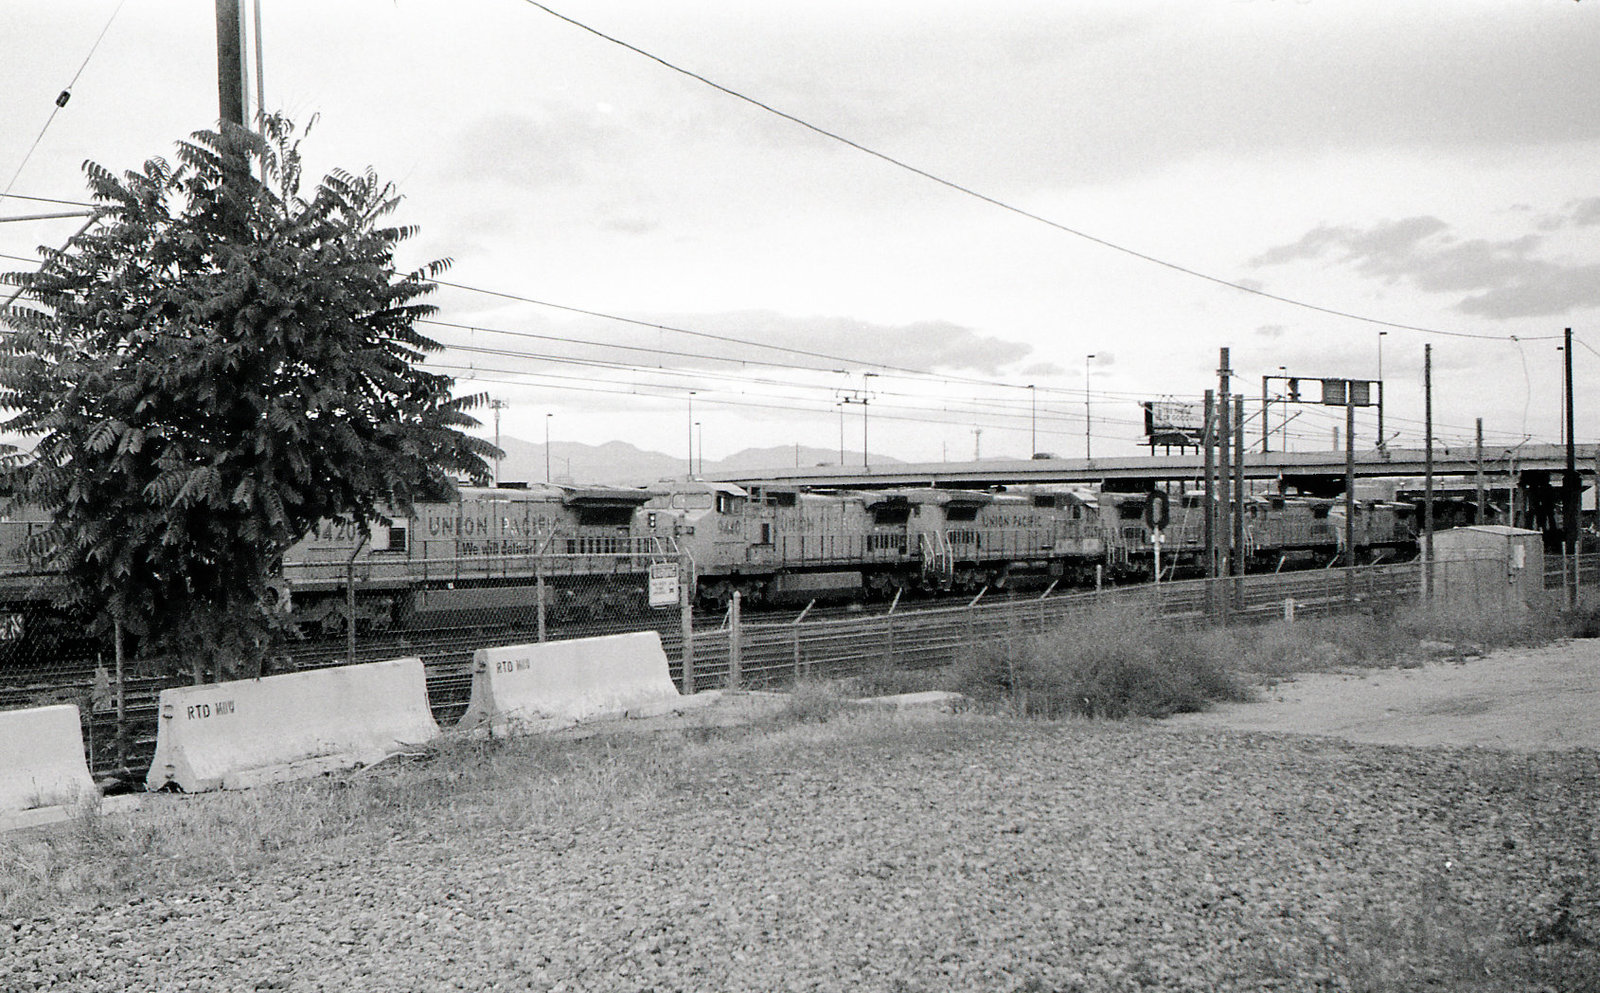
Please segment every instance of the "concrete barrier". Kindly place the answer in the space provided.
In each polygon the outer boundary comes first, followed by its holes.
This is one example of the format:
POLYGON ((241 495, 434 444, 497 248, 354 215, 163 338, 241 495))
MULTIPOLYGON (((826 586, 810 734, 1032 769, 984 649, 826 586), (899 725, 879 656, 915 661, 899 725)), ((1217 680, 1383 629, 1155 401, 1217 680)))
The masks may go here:
POLYGON ((145 785, 152 791, 171 785, 185 792, 244 788, 262 783, 301 778, 378 761, 408 746, 434 738, 440 733, 429 708, 421 659, 409 658, 167 690, 161 692, 157 750, 145 785))
POLYGON ((460 724, 462 728, 511 724, 549 726, 607 717, 660 715, 679 708, 695 698, 682 698, 668 675, 668 663, 657 631, 481 649, 476 652, 470 702, 460 724))
POLYGON ((0 830, 49 823, 70 816, 73 805, 97 794, 87 766, 78 707, 69 704, 0 712, 0 830))

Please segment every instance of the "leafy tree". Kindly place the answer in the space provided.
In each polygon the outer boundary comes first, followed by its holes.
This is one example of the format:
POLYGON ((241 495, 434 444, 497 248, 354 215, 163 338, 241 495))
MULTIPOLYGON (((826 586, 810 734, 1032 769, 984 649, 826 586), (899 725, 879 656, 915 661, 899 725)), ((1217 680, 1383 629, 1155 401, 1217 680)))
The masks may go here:
POLYGON ((421 370, 424 355, 441 347, 414 327, 436 308, 419 302, 448 261, 403 274, 395 270, 395 249, 415 229, 380 225, 399 203, 394 188, 373 176, 334 171, 303 198, 300 149, 292 123, 269 118, 261 135, 230 125, 177 144, 176 167, 157 157, 119 178, 93 162, 84 167, 101 220, 32 273, 10 273, 24 301, 0 311, 0 408, 8 413, 0 428, 39 439, 31 453, 12 456, 0 474, 17 498, 41 505, 54 515, 43 547, 80 602, 107 627, 114 618, 138 639, 146 657, 168 658, 202 676, 252 672, 285 625, 271 581, 285 551, 322 519, 369 521, 454 492, 454 475, 486 481, 494 447, 462 431, 479 423, 466 412, 486 398, 452 396, 453 379, 421 370))

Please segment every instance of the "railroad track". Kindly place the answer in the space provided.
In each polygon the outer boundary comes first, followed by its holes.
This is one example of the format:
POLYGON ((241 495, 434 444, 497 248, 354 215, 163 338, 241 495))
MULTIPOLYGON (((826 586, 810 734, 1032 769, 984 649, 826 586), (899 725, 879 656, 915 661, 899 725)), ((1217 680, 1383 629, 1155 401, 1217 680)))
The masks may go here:
MULTIPOLYGON (((917 668, 949 664, 979 646, 1047 630, 1085 611, 1114 606, 1169 623, 1210 623, 1228 601, 1227 614, 1244 623, 1280 615, 1290 600, 1300 616, 1339 612, 1412 594, 1416 587, 1416 567, 1392 566, 1360 570, 1352 577, 1318 571, 1224 580, 1106 588, 1097 593, 985 595, 976 605, 951 599, 903 601, 891 612, 886 605, 828 607, 802 611, 752 611, 745 615, 736 639, 718 615, 696 614, 694 665, 696 689, 728 684, 737 647, 742 685, 771 685, 804 675, 846 676, 876 667, 917 668)), ((98 777, 125 785, 141 784, 154 751, 159 690, 188 682, 180 678, 131 677, 124 683, 120 723, 113 688, 96 679, 96 659, 66 659, 43 671, 27 671, 0 690, 0 708, 76 702, 82 710, 91 769, 98 777)), ((398 631, 362 636, 352 658, 346 641, 336 638, 291 643, 279 654, 283 669, 299 670, 414 656, 424 661, 430 705, 441 726, 451 726, 465 709, 470 693, 473 654, 478 648, 535 641, 538 632, 507 625, 398 631)), ((594 623, 554 626, 546 633, 557 639, 648 629, 658 630, 670 660, 681 660, 683 644, 676 611, 652 615, 649 624, 594 623)), ((674 679, 682 679, 681 661, 671 662, 674 679)))

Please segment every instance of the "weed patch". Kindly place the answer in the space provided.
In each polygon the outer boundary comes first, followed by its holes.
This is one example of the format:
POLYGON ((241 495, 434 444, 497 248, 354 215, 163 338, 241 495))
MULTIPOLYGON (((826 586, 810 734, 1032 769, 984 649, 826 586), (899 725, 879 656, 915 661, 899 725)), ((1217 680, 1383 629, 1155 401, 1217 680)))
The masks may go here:
POLYGON ((1025 716, 1051 718, 1078 716, 1120 719, 1135 716, 1158 717, 1205 708, 1213 700, 1243 699, 1246 695, 1225 658, 1215 653, 1220 642, 1197 638, 1159 623, 1155 617, 1110 608, 1091 612, 1052 632, 1003 642, 979 652, 957 668, 956 689, 978 700, 998 704, 1025 716))

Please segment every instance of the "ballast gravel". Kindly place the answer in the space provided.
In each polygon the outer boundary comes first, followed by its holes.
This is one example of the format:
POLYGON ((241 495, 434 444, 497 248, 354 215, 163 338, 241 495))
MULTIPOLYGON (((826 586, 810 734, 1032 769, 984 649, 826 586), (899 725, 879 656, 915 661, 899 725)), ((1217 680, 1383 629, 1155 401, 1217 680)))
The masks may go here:
MULTIPOLYGON (((818 725, 674 735, 658 744, 667 771, 599 802, 550 807, 534 820, 495 815, 487 799, 469 795, 348 838, 284 849, 271 861, 241 853, 239 872, 204 870, 180 885, 152 885, 117 903, 43 910, 0 927, 0 991, 601 991, 1352 990, 1381 967, 1371 957, 1426 950, 1388 932, 1438 922, 1525 944, 1530 955, 1593 963, 1600 934, 1600 872, 1596 864, 1600 760, 1593 751, 1529 756, 1473 749, 1384 747, 1276 734, 1091 723, 1029 723, 970 715, 851 716, 818 725)), ((627 761, 626 746, 602 737, 568 743, 627 761)), ((1396 989, 1461 988, 1427 983, 1429 964, 1421 960, 1396 989)), ((1516 979, 1472 989, 1524 989, 1516 979)))

